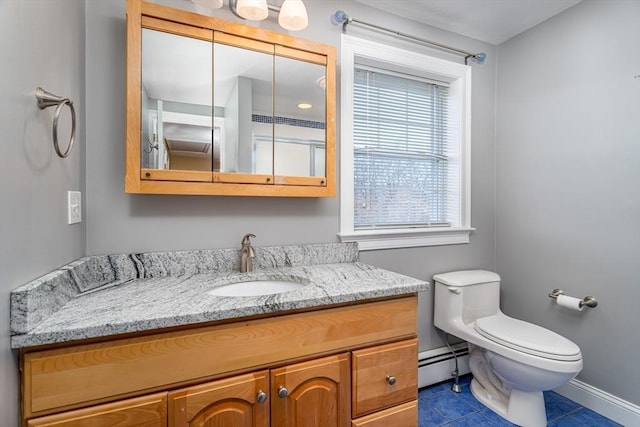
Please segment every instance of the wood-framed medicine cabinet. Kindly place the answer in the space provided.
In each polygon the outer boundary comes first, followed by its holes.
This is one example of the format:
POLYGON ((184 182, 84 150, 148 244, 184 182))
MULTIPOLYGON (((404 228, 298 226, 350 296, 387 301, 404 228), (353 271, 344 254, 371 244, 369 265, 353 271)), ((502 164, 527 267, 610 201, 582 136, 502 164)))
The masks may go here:
POLYGON ((298 197, 335 197, 335 48, 328 45, 140 0, 127 0, 126 136, 126 160, 125 189, 126 193, 298 197))

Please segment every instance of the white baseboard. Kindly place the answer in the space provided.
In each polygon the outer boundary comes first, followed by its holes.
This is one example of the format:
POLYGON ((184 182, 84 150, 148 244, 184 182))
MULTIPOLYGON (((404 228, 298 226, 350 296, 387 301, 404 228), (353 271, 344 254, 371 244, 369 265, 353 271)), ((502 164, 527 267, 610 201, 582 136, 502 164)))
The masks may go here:
POLYGON ((570 399, 581 405, 610 419, 625 426, 640 426, 640 406, 630 403, 615 396, 590 385, 573 378, 570 382, 554 391, 561 395, 570 399))
MULTIPOLYGON (((452 373, 455 369, 455 362, 451 354, 446 347, 444 347, 419 353, 418 384, 419 388, 438 383, 443 381, 452 379, 452 373)), ((458 363, 459 375, 463 375, 470 372, 468 365, 468 354, 463 354, 458 356, 458 363)), ((460 352, 462 352, 462 348, 466 349, 466 345, 462 346, 458 345, 453 347, 460 352)))

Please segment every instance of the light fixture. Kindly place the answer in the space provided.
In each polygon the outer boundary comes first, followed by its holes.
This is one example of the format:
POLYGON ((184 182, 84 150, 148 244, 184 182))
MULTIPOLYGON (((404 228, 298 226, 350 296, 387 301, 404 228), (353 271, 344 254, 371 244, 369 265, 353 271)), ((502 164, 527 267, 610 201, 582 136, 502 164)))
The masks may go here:
POLYGON ((308 23, 308 17, 305 5, 302 0, 284 0, 283 5, 279 7, 268 4, 267 0, 229 0, 229 7, 232 13, 240 18, 254 21, 266 19, 269 14, 269 10, 279 12, 279 17, 278 21, 281 27, 290 31, 298 31, 307 27, 308 23))
POLYGON ((278 20, 279 24, 284 28, 291 31, 297 31, 305 29, 308 24, 308 17, 305 5, 301 0, 285 0, 281 7, 278 20))
POLYGON ((213 9, 218 9, 222 7, 223 5, 223 0, 190 0, 197 6, 202 6, 213 9))
POLYGON ((312 104, 308 103, 300 103, 296 106, 300 109, 307 110, 305 109, 310 109, 312 108, 312 104))
POLYGON ((237 0, 236 9, 238 15, 243 18, 249 20, 257 21, 267 19, 269 12, 268 6, 266 0, 237 0))

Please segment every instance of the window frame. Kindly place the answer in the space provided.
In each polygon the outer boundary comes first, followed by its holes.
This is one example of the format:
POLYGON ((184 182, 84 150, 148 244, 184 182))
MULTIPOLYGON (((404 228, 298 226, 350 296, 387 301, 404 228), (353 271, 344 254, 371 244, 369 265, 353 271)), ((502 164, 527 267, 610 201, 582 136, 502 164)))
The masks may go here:
POLYGON ((341 40, 341 92, 340 197, 340 229, 338 236, 342 242, 358 242, 360 250, 368 250, 470 243, 470 232, 474 230, 471 226, 471 178, 470 169, 471 127, 471 67, 466 65, 399 48, 385 44, 343 34, 341 40), (354 69, 356 64, 373 64, 377 67, 388 70, 406 72, 448 83, 455 114, 458 134, 455 139, 459 145, 459 202, 458 223, 448 227, 421 227, 389 228, 358 230, 354 229, 354 186, 353 101, 354 69))

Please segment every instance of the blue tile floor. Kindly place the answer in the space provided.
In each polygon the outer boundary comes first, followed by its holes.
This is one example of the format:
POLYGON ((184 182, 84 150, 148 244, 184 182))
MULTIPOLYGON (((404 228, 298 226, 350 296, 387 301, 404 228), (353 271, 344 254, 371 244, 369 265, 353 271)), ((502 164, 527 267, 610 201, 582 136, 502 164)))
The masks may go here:
MULTIPOLYGON (((452 380, 423 388, 419 390, 419 427, 436 427, 440 426, 453 427, 477 427, 482 426, 491 427, 516 426, 503 419, 475 399, 470 391, 469 386, 471 375, 466 375, 459 378, 463 393, 455 393, 451 391, 452 380)), ((547 413, 548 427, 607 427, 620 425, 554 392, 550 391, 544 393, 545 403, 547 413)))

